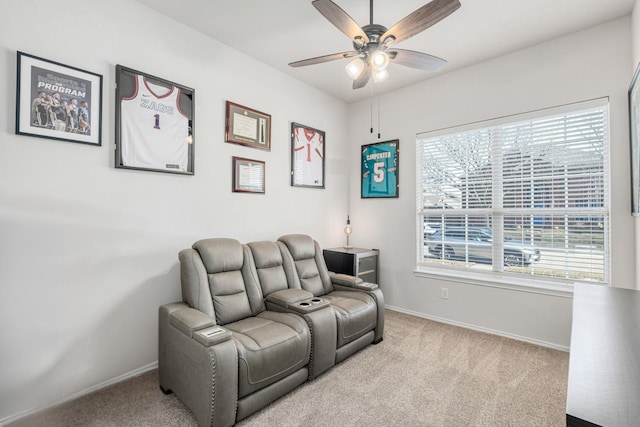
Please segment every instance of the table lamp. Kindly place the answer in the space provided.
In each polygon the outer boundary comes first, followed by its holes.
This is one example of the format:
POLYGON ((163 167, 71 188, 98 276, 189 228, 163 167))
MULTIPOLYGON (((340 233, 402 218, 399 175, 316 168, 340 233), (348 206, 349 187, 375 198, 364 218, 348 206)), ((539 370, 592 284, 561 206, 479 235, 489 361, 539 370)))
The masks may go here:
POLYGON ((344 229, 344 231, 346 235, 346 245, 343 247, 346 249, 351 249, 352 247, 353 246, 349 245, 349 237, 352 232, 352 230, 349 216, 348 214, 346 225, 344 229))

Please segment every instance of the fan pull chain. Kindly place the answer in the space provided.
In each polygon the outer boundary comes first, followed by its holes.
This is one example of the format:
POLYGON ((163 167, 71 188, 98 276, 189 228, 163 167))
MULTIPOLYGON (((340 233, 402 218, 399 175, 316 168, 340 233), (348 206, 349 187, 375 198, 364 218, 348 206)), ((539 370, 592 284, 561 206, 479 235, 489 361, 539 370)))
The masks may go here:
POLYGON ((378 138, 379 140, 381 136, 380 127, 380 97, 378 97, 378 138))
POLYGON ((371 101, 370 106, 370 133, 373 134, 373 90, 373 85, 374 84, 370 85, 370 97, 371 101))
POLYGON ((373 102, 371 102, 370 107, 370 133, 373 134, 373 102))

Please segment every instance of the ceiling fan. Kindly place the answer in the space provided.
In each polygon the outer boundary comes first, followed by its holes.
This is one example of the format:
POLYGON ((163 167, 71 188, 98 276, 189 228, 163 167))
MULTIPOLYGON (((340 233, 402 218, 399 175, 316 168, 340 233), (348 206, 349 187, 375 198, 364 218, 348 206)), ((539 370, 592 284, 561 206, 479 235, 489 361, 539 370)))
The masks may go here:
POLYGON ((370 0, 370 24, 361 27, 342 9, 330 0, 315 0, 311 3, 323 16, 353 41, 354 50, 311 58, 290 63, 291 68, 312 65, 347 58, 355 58, 345 66, 347 73, 353 80, 353 89, 358 89, 364 87, 372 76, 374 82, 383 81, 388 75, 386 68, 389 62, 427 71, 434 71, 439 69, 447 63, 444 59, 416 51, 395 48, 394 44, 409 38, 425 30, 448 16, 461 6, 459 0, 434 0, 416 10, 398 22, 389 29, 381 25, 373 24, 373 0, 370 0))

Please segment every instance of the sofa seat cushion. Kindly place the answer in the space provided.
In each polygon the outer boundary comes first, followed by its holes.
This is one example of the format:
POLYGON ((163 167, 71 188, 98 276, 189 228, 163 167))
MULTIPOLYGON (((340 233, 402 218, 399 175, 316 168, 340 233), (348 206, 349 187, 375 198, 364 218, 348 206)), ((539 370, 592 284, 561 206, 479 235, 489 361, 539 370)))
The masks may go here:
POLYGON ((308 326, 302 318, 292 314, 264 311, 255 316, 224 325, 230 331, 237 347, 239 376, 238 393, 240 398, 252 393, 287 376, 308 364, 310 357, 310 334, 308 326))
POLYGON ((373 298, 369 295, 363 292, 341 291, 333 291, 321 297, 327 300, 333 306, 336 317, 338 331, 337 338, 337 346, 338 348, 356 339, 375 328, 377 320, 377 307, 373 298))

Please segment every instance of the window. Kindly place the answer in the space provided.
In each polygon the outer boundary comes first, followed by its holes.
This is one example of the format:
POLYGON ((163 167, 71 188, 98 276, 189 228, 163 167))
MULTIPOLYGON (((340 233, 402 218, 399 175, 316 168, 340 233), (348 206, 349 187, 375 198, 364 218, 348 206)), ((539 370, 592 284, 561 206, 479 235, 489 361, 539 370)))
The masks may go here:
POLYGON ((609 274, 609 116, 607 99, 600 99, 461 127, 417 135, 417 164, 416 173, 418 237, 417 258, 418 270, 432 267, 449 270, 468 270, 566 283, 581 282, 607 283, 609 274))

